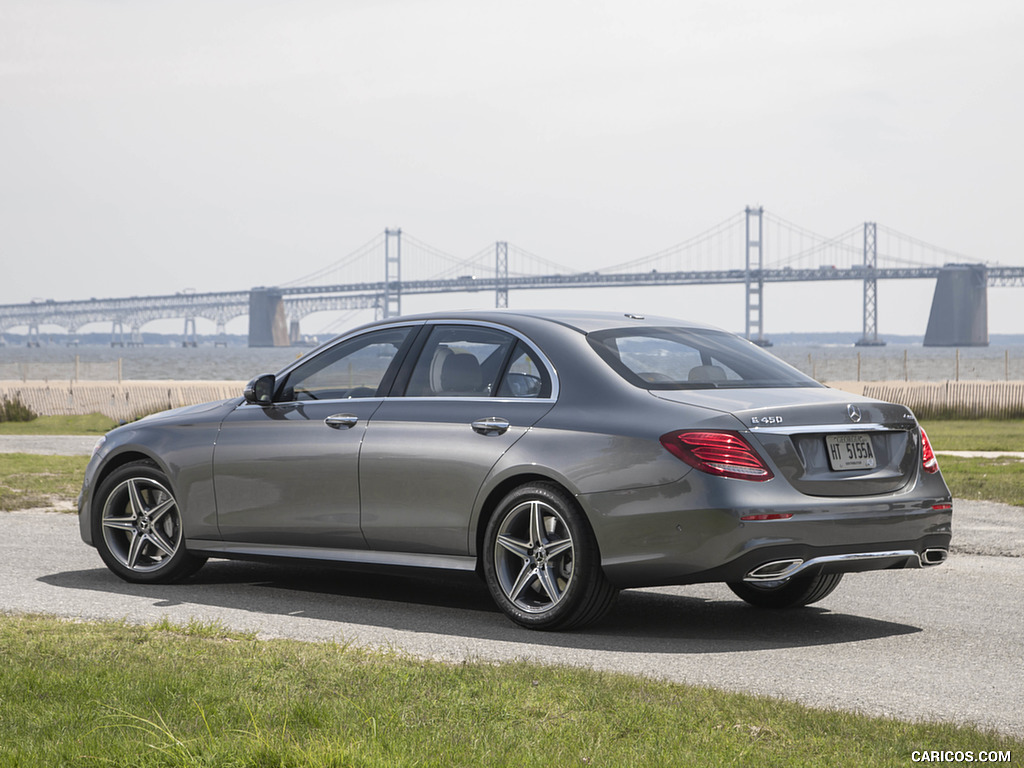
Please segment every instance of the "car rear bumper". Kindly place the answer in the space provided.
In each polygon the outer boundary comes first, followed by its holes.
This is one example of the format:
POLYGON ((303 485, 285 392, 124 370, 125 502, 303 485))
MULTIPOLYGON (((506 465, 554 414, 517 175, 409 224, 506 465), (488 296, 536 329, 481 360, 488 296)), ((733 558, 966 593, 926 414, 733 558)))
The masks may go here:
POLYGON ((590 518, 601 550, 603 568, 610 581, 620 588, 709 582, 774 581, 809 572, 849 572, 920 567, 941 564, 950 545, 952 515, 951 502, 943 482, 933 485, 934 496, 925 488, 880 497, 844 499, 808 497, 785 487, 768 488, 766 484, 732 480, 726 504, 710 505, 708 496, 684 481, 665 486, 578 497, 590 518), (746 515, 785 514, 787 519, 744 521, 746 515))

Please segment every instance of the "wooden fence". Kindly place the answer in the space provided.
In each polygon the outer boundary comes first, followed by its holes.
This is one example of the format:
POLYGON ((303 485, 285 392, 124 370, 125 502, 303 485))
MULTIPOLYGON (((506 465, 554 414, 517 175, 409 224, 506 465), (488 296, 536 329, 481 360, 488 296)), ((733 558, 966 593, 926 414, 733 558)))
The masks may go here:
POLYGON ((833 382, 829 386, 856 394, 906 405, 920 418, 983 418, 1024 417, 1024 381, 964 381, 918 382, 889 381, 885 382, 833 382))
MULTIPOLYGON (((0 398, 16 398, 39 415, 66 415, 99 412, 119 421, 127 421, 145 414, 170 408, 241 396, 245 382, 205 381, 94 381, 66 382, 0 381, 0 398)), ((906 405, 920 418, 1024 417, 1024 381, 971 381, 919 382, 890 381, 886 382, 830 382, 829 386, 848 392, 906 405)))
POLYGON ((18 399, 39 415, 72 415, 99 412, 117 421, 128 421, 146 414, 177 407, 241 396, 245 382, 205 381, 92 381, 66 382, 0 381, 0 398, 18 399))

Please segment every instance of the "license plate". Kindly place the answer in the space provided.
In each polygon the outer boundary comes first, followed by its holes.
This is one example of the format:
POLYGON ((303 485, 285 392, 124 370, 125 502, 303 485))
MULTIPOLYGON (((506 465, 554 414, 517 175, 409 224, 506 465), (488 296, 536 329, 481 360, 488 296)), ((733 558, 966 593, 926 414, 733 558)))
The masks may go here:
POLYGON ((825 439, 829 462, 832 470, 868 469, 876 467, 876 461, 870 436, 866 434, 846 434, 842 435, 828 435, 825 439))

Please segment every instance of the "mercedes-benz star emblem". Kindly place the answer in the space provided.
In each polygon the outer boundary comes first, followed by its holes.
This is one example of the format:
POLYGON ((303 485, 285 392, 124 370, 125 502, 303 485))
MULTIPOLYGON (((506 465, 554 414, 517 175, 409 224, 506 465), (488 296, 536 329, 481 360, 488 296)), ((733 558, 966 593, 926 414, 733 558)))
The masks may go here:
POLYGON ((855 405, 849 404, 847 409, 850 420, 855 423, 859 423, 862 419, 862 415, 860 409, 855 405))

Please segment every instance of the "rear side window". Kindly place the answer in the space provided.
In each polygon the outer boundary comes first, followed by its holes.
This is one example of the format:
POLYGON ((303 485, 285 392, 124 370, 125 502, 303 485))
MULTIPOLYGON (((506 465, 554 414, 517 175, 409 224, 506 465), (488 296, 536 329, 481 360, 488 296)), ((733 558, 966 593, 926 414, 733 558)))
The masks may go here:
POLYGON ((413 370, 405 395, 411 397, 493 397, 496 382, 516 340, 510 335, 493 329, 474 326, 436 326, 432 330, 413 370))
POLYGON ((518 341, 510 362, 502 379, 498 392, 498 397, 509 398, 548 398, 551 393, 551 381, 547 370, 539 360, 538 355, 521 341, 518 341))
POLYGON ((471 398, 489 397, 514 398, 549 398, 552 388, 550 375, 539 360, 539 356, 527 345, 509 333, 489 327, 440 325, 432 328, 409 378, 405 393, 406 397, 471 398))
POLYGON ((638 387, 661 390, 737 388, 817 387, 821 385, 759 347, 732 334, 708 329, 666 328, 651 327, 608 330, 588 334, 588 340, 597 353, 615 370, 628 381, 638 387))

